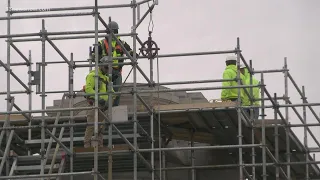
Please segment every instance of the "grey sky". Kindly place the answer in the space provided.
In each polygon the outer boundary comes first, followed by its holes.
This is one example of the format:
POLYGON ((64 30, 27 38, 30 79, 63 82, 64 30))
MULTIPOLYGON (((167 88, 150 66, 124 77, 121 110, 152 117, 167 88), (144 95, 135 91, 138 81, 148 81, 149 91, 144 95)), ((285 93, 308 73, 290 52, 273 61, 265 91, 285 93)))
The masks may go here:
MULTIPOLYGON (((319 64, 317 54, 320 28, 319 24, 320 2, 316 0, 303 1, 295 0, 266 0, 262 1, 250 0, 239 1, 229 0, 220 1, 204 0, 197 2, 189 0, 179 0, 171 1, 159 0, 159 6, 155 7, 153 15, 154 25, 153 37, 161 49, 159 54, 202 51, 225 50, 234 49, 236 45, 236 38, 240 36, 240 45, 246 60, 253 59, 254 69, 279 69, 283 67, 283 58, 288 56, 288 64, 292 75, 299 86, 305 85, 308 98, 310 102, 319 102, 318 89, 319 85, 317 80, 319 64)), ((160 58, 160 81, 176 81, 210 79, 220 79, 225 66, 224 61, 226 55, 214 55, 210 56, 199 56, 175 58, 160 58)), ((94 18, 91 16, 81 17, 53 18, 46 18, 46 27, 48 31, 92 30, 94 26, 94 18)), ((37 0, 12 0, 12 8, 42 8, 80 6, 94 5, 94 1, 80 0, 47 0, 43 1, 37 0)), ((55 41, 55 43, 67 58, 72 51, 76 60, 85 60, 88 56, 88 47, 94 43, 94 39, 55 41)), ((47 74, 46 85, 46 90, 67 90, 68 85, 67 70, 67 65, 49 65, 46 69, 47 74)), ((121 33, 129 32, 132 24, 132 9, 128 8, 123 9, 102 9, 101 13, 105 20, 110 16, 119 23, 121 33)), ((26 33, 39 32, 41 28, 41 19, 26 20, 12 20, 12 33, 26 33)), ((284 95, 283 74, 267 74, 264 79, 270 93, 277 92, 279 96, 284 95)), ((27 56, 28 50, 32 50, 33 63, 41 61, 41 42, 24 42, 15 44, 27 56)), ((81 89, 87 70, 82 68, 75 71, 75 89, 81 89)), ((62 59, 47 42, 46 61, 61 61, 62 59)), ((138 29, 139 36, 143 41, 147 40, 149 16, 138 29)), ((12 67, 13 71, 27 84, 27 67, 12 67)), ((27 109, 27 95, 16 95, 16 102, 23 109, 27 109)), ((6 62, 6 42, 1 38, 0 49, 0 60, 6 62)), ((290 85, 289 93, 293 102, 298 103, 302 102, 294 88, 290 85)), ((216 99, 220 97, 220 91, 206 91, 202 93, 209 99, 216 99)), ((2 67, 0 75, 3 79, 0 84, 0 91, 6 91, 6 74, 2 67)), ((144 59, 139 61, 139 65, 149 75, 149 62, 144 59)), ((6 16, 5 12, 7 5, 6 0, 2 0, 0 4, 0 16, 6 16)), ((40 97, 34 95, 33 109, 41 109, 40 97)), ((24 90, 11 76, 12 90, 24 90)), ((19 62, 23 61, 16 52, 12 50, 12 62, 19 62)), ((6 21, 0 21, 0 34, 6 34, 6 21)), ((52 105, 52 99, 60 99, 60 95, 48 95, 47 105, 52 105)), ((114 4, 121 2, 116 0, 100 1, 99 5, 114 4)), ((1 96, 0 109, 6 110, 5 96, 1 96)), ((290 123, 299 123, 298 118, 291 113, 290 123)), ((173 87, 198 87, 203 85, 170 86, 173 87)), ((127 67, 123 70, 125 78, 131 68, 127 67)), ((123 37, 128 43, 132 46, 132 39, 128 37, 123 37)), ((145 82, 142 76, 138 72, 139 82, 145 82)), ((273 119, 272 114, 269 110, 267 119, 273 119)), ((147 6, 141 9, 141 14, 145 12, 147 6)), ((316 122, 310 115, 308 121, 316 122)), ((311 128, 319 132, 319 127, 311 128)), ((121 3, 129 3, 131 2, 122 0, 121 3)), ((221 86, 217 82, 214 86, 221 86)), ((100 22, 99 27, 103 29, 100 22)), ((133 81, 131 76, 129 82, 133 81)), ((320 110, 316 108, 316 113, 320 110)))

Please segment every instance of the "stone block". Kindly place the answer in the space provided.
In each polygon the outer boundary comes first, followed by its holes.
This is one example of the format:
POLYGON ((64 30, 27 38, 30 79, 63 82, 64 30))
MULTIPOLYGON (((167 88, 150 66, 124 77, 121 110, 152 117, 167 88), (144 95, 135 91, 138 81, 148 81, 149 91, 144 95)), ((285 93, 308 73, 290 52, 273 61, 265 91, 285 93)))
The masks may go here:
POLYGON ((128 121, 128 107, 125 105, 120 105, 122 106, 117 106, 112 108, 112 122, 123 122, 128 121))

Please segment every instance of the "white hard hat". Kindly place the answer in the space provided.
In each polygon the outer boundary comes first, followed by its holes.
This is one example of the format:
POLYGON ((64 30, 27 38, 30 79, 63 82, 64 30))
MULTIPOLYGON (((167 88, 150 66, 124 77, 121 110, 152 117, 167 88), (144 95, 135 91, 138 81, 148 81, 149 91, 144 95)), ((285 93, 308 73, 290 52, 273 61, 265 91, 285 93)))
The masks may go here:
POLYGON ((226 61, 233 60, 237 60, 237 57, 235 56, 227 56, 226 61))
POLYGON ((240 69, 245 68, 247 67, 243 64, 240 64, 240 69))
POLYGON ((107 65, 103 65, 103 67, 108 69, 109 67, 109 65, 105 63, 109 63, 109 57, 108 56, 104 56, 104 57, 100 59, 100 63, 103 63, 107 65))

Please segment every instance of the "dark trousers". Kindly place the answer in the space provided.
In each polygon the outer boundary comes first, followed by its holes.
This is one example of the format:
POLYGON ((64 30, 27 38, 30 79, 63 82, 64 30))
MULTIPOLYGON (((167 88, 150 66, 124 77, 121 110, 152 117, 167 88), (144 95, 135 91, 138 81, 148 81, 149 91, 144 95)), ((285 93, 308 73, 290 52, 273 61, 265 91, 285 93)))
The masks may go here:
MULTIPOLYGON (((259 108, 257 107, 253 107, 253 118, 254 120, 258 120, 259 118, 259 108)), ((238 100, 238 98, 229 98, 231 99, 227 99, 233 102, 237 102, 238 100)), ((247 114, 250 119, 250 109, 246 109, 245 111, 247 114)))
MULTIPOLYGON (((122 84, 122 75, 121 70, 113 69, 112 80, 114 87, 115 85, 118 86, 113 88, 115 92, 119 92, 120 88, 122 84)), ((113 104, 113 106, 119 106, 120 100, 120 98, 121 94, 117 94, 113 104)))
MULTIPOLYGON (((253 110, 253 118, 254 120, 258 120, 259 118, 259 110, 261 110, 257 107, 254 107, 253 110)), ((246 110, 246 111, 248 115, 249 119, 251 115, 251 110, 249 109, 246 110)))

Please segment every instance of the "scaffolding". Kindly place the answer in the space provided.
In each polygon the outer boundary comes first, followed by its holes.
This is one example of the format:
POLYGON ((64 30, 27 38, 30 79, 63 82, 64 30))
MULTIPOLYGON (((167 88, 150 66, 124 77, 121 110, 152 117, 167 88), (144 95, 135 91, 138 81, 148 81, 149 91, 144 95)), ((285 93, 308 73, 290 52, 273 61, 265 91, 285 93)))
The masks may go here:
MULTIPOLYGON (((7 63, 0 61, 1 65, 7 72, 7 91, 0 94, 7 96, 7 110, 0 113, 5 116, 0 136, 0 152, 2 156, 0 166, 0 179, 47 179, 65 176, 71 179, 75 176, 89 174, 93 175, 95 180, 104 179, 99 163, 102 155, 107 157, 107 170, 108 180, 113 179, 114 163, 113 159, 119 154, 123 154, 132 159, 132 166, 125 170, 133 172, 133 179, 138 180, 138 168, 142 166, 151 174, 151 179, 166 179, 165 171, 186 170, 191 170, 191 179, 196 180, 196 169, 238 168, 239 180, 250 179, 286 179, 290 180, 294 178, 307 179, 319 177, 320 171, 314 158, 309 155, 313 152, 319 152, 320 144, 309 127, 314 126, 320 126, 320 119, 312 106, 319 106, 320 103, 308 103, 304 88, 300 89, 289 72, 286 58, 282 69, 257 71, 252 68, 252 61, 248 64, 244 57, 240 48, 240 39, 237 38, 236 48, 232 50, 158 55, 158 47, 151 37, 144 43, 139 39, 136 29, 158 4, 157 0, 143 0, 139 2, 133 0, 127 4, 99 6, 96 0, 94 6, 58 8, 50 8, 50 11, 94 10, 92 12, 11 16, 16 13, 41 13, 43 10, 12 10, 9 0, 8 5, 7 17, 0 17, 0 20, 7 20, 7 35, 0 35, 7 43, 7 63), (78 91, 74 90, 74 69, 81 67, 94 67, 97 76, 99 66, 106 65, 99 63, 98 55, 87 61, 74 61, 72 52, 69 58, 63 54, 52 40, 95 38, 94 48, 98 46, 98 38, 103 37, 113 38, 117 36, 132 36, 133 51, 132 55, 125 49, 123 43, 117 40, 124 50, 126 56, 117 59, 130 59, 129 63, 121 63, 132 66, 133 80, 132 85, 122 85, 132 88, 132 90, 116 92, 98 93, 97 87, 94 94, 83 94, 78 91), (237 54, 237 79, 227 79, 169 82, 160 82, 158 76, 156 82, 154 78, 153 61, 159 58, 188 56, 211 55, 216 54, 237 54), (222 112, 234 113, 234 128, 238 131, 230 144, 193 147, 195 142, 202 141, 200 137, 196 137, 196 128, 190 128, 191 147, 164 148, 162 144, 173 138, 170 128, 170 114, 185 113, 191 112, 203 113, 208 112, 218 114, 222 112), (239 103, 229 102, 215 102, 209 103, 164 106, 159 104, 148 104, 140 95, 144 93, 156 94, 163 92, 214 90, 238 88, 238 101, 242 100, 240 94, 242 87, 251 98, 251 103, 256 100, 252 96, 252 87, 261 87, 261 107, 261 120, 254 119, 251 112, 249 117, 244 111, 248 109, 252 111, 253 106, 243 106, 239 103), (82 16, 93 15, 95 22, 94 30, 86 31, 48 32, 43 19, 40 33, 16 34, 11 34, 11 20, 18 19, 25 19, 82 16), (109 109, 104 122, 98 122, 98 96, 105 94, 112 95, 128 94, 133 96, 133 110, 130 115, 131 119, 127 124, 133 125, 132 136, 130 140, 121 132, 123 123, 112 122, 112 108, 109 109), (99 10, 110 8, 128 8, 132 8, 133 17, 132 32, 125 34, 105 34, 105 30, 98 30, 99 21, 108 30, 107 24, 99 14, 99 10), (74 127, 94 126, 94 141, 98 139, 98 126, 102 124, 106 125, 108 130, 108 148, 102 151, 98 147, 98 143, 94 144, 93 151, 76 153, 74 141, 74 127), (237 163, 229 164, 195 166, 194 151, 204 149, 216 150, 223 149, 237 149, 237 163), (65 91, 46 91, 46 65, 66 62, 69 68, 69 89, 65 91), (177 150, 182 151, 191 151, 192 160, 190 167, 164 167, 165 157, 162 152, 177 150), (30 50, 28 58, 13 44, 27 41, 42 41, 42 61, 36 64, 36 70, 32 70, 33 63, 30 50), (270 73, 280 73, 284 73, 284 83, 285 93, 283 97, 270 94, 264 83, 264 75, 270 73), (236 80, 239 85, 235 87, 208 87, 169 89, 159 89, 163 85, 203 83, 231 81, 236 80), (13 174, 18 166, 19 159, 29 162, 36 160, 41 162, 40 171, 36 171, 32 174, 18 175, 13 174), (241 85, 239 65, 242 61, 248 69, 250 75, 261 74, 261 80, 259 85, 252 85, 241 85), (74 107, 74 97, 85 95, 95 95, 95 107, 74 107), (74 170, 77 163, 76 158, 89 157, 94 157, 94 164, 91 171, 74 170), (60 104, 60 108, 46 109, 46 95, 50 93, 59 93, 63 94, 60 104), (78 111, 95 109, 95 123, 75 123, 76 119, 86 119, 76 115, 78 111), (34 133, 40 129, 41 142, 37 144, 40 149, 38 156, 33 156, 32 148, 24 144, 25 140, 31 141, 34 133), (64 61, 47 62, 45 57, 46 41, 50 44, 59 54, 64 61), (21 81, 11 69, 12 66, 28 66, 28 85, 21 81), (290 80, 302 98, 302 103, 296 104, 290 101, 288 93, 288 84, 290 80), (29 98, 29 110, 22 110, 15 102, 14 94, 27 94, 29 98), (42 109, 33 111, 32 104, 33 86, 36 86, 36 94, 40 94, 42 101, 42 109), (145 74, 137 63, 137 59, 148 59, 150 63, 150 78, 145 74), (302 147, 300 142, 296 142, 297 138, 291 130, 292 127, 304 127, 304 138, 302 147), (114 131, 126 144, 128 148, 114 149, 114 131), (12 63, 10 56, 11 48, 15 49, 25 62, 12 63), (59 157, 61 165, 68 161, 68 172, 64 172, 63 168, 58 168, 58 172, 53 172, 54 163, 59 157), (291 108, 303 124, 290 124, 289 119, 289 108, 291 108), (149 148, 143 149, 138 147, 139 134, 144 134, 145 138, 150 144, 149 148), (17 80, 25 89, 20 91, 11 91, 11 77, 17 80), (29 123, 26 125, 12 124, 11 120, 14 114, 20 114, 25 118, 19 122, 29 123), (292 162, 292 147, 303 154, 303 158, 292 162), (265 119, 265 108, 274 108, 274 120, 265 119), (307 107, 319 123, 307 123, 307 107), (145 14, 140 19, 140 6, 152 2, 145 14), (303 166, 303 176, 298 176, 292 171, 296 165, 303 166), (308 132, 317 145, 317 148, 308 148, 308 132), (140 84, 136 83, 138 70, 148 83, 140 84), (22 152, 13 149, 13 139, 19 139, 22 152), (139 112, 137 108, 138 100, 142 103, 147 111, 139 112), (138 90, 138 86, 147 86, 152 90, 138 90), (138 58, 137 42, 141 45, 140 52, 142 56, 138 58), (61 141, 69 129, 69 140, 61 141), (282 149, 285 149, 285 161, 280 158, 282 149), (47 117, 45 113, 55 113, 56 118, 47 117), (281 133, 285 135, 284 146, 279 137, 281 133), (69 103, 68 109, 62 106, 67 98, 69 103), (303 116, 299 113, 296 107, 303 107, 303 116), (273 140, 267 137, 271 128, 273 140), (50 151, 54 141, 56 145, 54 152, 50 151), (41 117, 33 117, 33 113, 41 113, 41 117), (244 138, 249 138, 251 142, 244 143, 244 138), (273 105, 265 105, 265 101, 270 101, 273 105), (39 38, 23 38, 33 36, 42 36, 39 38), (64 154, 58 154, 59 149, 63 149, 64 154), (250 152, 249 159, 243 152, 250 152), (68 112, 70 116, 63 116, 63 112, 68 112), (284 116, 280 109, 285 108, 284 116), (63 143, 68 141, 69 148, 63 143), (284 100, 284 104, 279 104, 280 100, 284 100), (80 35, 78 34, 94 34, 95 35, 80 35), (160 163, 156 165, 156 158, 160 163), (59 128, 59 137, 56 136, 59 128)), ((109 48, 109 76, 112 80, 112 65, 111 48, 109 48)), ((215 133, 213 129, 208 128, 207 133, 208 137, 215 133)), ((108 83, 109 90, 115 87, 112 83, 108 83)), ((228 131, 221 124, 221 131, 228 131)), ((95 54, 98 54, 98 48, 95 48, 95 54)), ((98 86, 98 77, 94 84, 98 86)), ((109 107, 113 105, 109 98, 109 107)))

